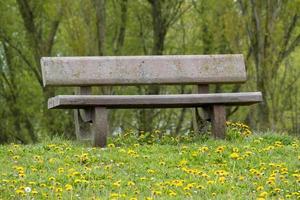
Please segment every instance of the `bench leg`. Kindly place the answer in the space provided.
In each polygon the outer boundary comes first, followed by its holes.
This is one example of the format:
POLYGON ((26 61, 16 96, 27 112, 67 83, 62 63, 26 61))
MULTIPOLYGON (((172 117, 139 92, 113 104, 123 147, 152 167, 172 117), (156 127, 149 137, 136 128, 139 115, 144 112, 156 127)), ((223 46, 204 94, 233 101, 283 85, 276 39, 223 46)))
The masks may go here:
POLYGON ((108 111, 106 108, 102 107, 95 107, 93 111, 93 131, 92 142, 94 147, 105 147, 107 142, 108 126, 108 111))
POLYGON ((226 124, 226 117, 225 106, 223 105, 213 105, 212 108, 212 113, 211 117, 212 123, 212 134, 213 134, 215 138, 219 138, 223 139, 225 138, 226 124))
POLYGON ((74 112, 74 120, 75 128, 76 138, 79 140, 91 140, 91 136, 92 136, 91 132, 91 128, 90 123, 92 121, 87 121, 83 120, 81 115, 79 109, 75 109, 74 112))

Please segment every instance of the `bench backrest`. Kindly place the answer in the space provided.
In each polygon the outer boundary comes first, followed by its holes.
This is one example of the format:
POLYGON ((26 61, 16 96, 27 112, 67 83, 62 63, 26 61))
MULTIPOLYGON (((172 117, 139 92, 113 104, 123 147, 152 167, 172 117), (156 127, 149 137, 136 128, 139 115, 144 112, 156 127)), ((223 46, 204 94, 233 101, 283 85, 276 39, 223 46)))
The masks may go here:
POLYGON ((244 62, 243 55, 239 54, 231 55, 195 55, 151 56, 115 56, 93 57, 43 57, 41 61, 43 80, 44 86, 81 86, 104 85, 125 85, 148 84, 197 84, 220 83, 236 83, 246 81, 246 72, 244 62))

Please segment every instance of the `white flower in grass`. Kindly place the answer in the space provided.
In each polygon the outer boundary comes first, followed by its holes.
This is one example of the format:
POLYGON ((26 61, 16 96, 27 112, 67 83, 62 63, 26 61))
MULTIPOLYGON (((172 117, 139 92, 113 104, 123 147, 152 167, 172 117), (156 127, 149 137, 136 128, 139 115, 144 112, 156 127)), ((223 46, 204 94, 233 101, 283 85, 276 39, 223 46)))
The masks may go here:
POLYGON ((30 193, 31 192, 31 188, 29 187, 27 187, 24 189, 26 193, 30 193))

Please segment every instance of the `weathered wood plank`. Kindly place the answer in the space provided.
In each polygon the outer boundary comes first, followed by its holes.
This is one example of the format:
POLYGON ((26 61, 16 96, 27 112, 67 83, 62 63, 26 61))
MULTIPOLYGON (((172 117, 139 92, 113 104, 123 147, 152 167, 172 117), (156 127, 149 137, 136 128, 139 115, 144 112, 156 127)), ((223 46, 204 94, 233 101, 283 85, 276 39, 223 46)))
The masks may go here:
POLYGON ((213 134, 215 138, 219 138, 223 139, 225 138, 226 124, 226 117, 225 106, 223 105, 214 105, 212 108, 212 134, 213 134))
POLYGON ((59 95, 48 100, 48 108, 80 108, 93 107, 100 106, 98 107, 117 108, 162 108, 185 107, 195 107, 199 106, 215 104, 236 105, 248 105, 260 102, 262 101, 262 96, 260 92, 246 92, 242 93, 225 93, 203 94, 192 94, 170 95, 59 95))
POLYGON ((92 127, 93 125, 93 137, 92 142, 94 147, 105 147, 107 142, 107 137, 109 128, 108 127, 108 112, 106 108, 102 107, 95 107, 93 113, 93 122, 92 127))
POLYGON ((44 86, 54 85, 59 86, 76 86, 99 85, 129 85, 152 84, 197 84, 220 83, 229 83, 242 82, 246 81, 246 74, 243 55, 239 54, 233 54, 231 55, 184 55, 162 56, 120 56, 116 57, 112 56, 94 57, 43 57, 41 60, 42 71, 44 86))

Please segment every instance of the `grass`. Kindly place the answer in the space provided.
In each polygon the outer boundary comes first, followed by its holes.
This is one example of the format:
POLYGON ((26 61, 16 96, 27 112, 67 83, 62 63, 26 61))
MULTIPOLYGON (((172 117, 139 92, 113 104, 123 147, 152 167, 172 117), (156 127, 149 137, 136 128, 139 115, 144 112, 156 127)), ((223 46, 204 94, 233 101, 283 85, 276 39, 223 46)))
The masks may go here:
POLYGON ((80 143, 55 139, 51 141, 33 145, 19 145, 13 144, 0 146, 0 199, 132 199, 257 199, 300 199, 300 160, 299 140, 289 136, 272 134, 262 135, 251 135, 247 137, 229 137, 229 140, 216 140, 185 136, 174 138, 168 137, 158 138, 150 136, 153 140, 143 138, 135 139, 128 133, 121 137, 117 137, 110 141, 107 149, 92 148, 87 145, 80 143))

